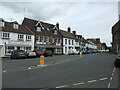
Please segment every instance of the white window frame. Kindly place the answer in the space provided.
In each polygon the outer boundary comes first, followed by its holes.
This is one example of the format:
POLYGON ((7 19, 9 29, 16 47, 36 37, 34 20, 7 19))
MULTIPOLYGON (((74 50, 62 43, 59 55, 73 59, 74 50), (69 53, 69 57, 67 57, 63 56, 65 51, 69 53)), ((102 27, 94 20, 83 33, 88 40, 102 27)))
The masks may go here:
POLYGON ((54 34, 57 34, 57 30, 54 30, 54 34))
POLYGON ((18 40, 24 40, 24 35, 22 34, 18 34, 18 40))
POLYGON ((36 27, 37 31, 41 32, 41 27, 37 27, 37 29, 36 27))
POLYGON ((13 26, 13 28, 18 29, 19 27, 19 25, 14 23, 13 26))
POLYGON ((47 35, 46 40, 46 42, 49 42, 49 37, 47 35))
POLYGON ((41 36, 41 41, 44 42, 44 36, 41 36))
POLYGON ((4 27, 5 25, 6 24, 2 21, 0 21, 0 27, 4 27))
POLYGON ((63 40, 59 39, 59 43, 62 43, 62 41, 63 40))
POLYGON ((26 35, 26 40, 32 41, 31 40, 31 35, 26 35))
POLYGON ((65 43, 67 46, 67 39, 65 39, 65 43))
POLYGON ((2 38, 10 38, 10 34, 7 32, 2 32, 2 38))
POLYGON ((40 36, 38 35, 36 35, 36 41, 41 41, 40 40, 40 36), (39 40, 37 40, 37 39, 38 39, 39 40))
POLYGON ((52 43, 54 43, 54 38, 52 38, 52 43))

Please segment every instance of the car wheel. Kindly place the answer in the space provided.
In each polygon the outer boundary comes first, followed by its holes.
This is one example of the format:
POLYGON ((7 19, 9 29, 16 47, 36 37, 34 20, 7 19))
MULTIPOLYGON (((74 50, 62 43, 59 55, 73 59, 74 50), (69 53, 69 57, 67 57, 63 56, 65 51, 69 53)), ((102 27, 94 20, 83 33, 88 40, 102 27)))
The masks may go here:
POLYGON ((120 66, 117 61, 116 59, 114 62, 115 67, 120 67, 120 66))

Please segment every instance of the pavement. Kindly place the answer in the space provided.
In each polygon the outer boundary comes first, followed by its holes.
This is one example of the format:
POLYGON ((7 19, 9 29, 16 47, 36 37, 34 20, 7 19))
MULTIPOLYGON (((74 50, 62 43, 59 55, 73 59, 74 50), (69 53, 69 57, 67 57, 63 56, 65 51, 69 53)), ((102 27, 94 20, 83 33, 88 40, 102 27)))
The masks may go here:
POLYGON ((90 54, 84 55, 81 57, 78 55, 66 56, 62 56, 46 57, 45 59, 45 63, 43 66, 39 65, 39 58, 31 59, 26 59, 12 60, 6 59, 2 60, 3 64, 3 88, 113 88, 119 88, 119 79, 118 77, 119 73, 119 69, 114 67, 113 63, 115 59, 115 55, 107 53, 96 53, 94 54, 90 54))

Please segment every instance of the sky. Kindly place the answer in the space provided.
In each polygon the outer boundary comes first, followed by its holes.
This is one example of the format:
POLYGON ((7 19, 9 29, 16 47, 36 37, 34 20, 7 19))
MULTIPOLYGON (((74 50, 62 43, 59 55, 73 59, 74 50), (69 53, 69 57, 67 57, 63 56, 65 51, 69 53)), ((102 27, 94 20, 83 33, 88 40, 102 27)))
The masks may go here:
POLYGON ((53 24, 59 23, 61 29, 67 31, 67 29, 70 25, 72 31, 74 31, 75 30, 78 35, 82 35, 85 39, 90 38, 100 38, 100 39, 102 43, 104 42, 108 45, 106 46, 111 46, 112 38, 111 29, 114 24, 118 21, 118 3, 116 2, 0 2, 0 18, 2 18, 6 21, 18 21, 20 24, 23 20, 25 16, 26 17, 37 20, 41 20, 41 21, 53 24))

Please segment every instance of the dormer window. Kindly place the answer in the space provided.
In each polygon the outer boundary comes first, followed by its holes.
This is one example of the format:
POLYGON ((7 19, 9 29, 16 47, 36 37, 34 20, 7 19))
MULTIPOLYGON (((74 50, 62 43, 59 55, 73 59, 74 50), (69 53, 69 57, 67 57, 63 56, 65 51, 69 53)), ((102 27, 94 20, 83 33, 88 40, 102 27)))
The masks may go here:
POLYGON ((37 31, 41 31, 41 27, 37 27, 37 31))
POLYGON ((57 34, 57 30, 54 30, 54 34, 57 34))
POLYGON ((4 21, 0 21, 0 27, 4 27, 4 21))
POLYGON ((19 25, 15 23, 14 22, 13 27, 14 29, 18 29, 19 27, 19 25))

